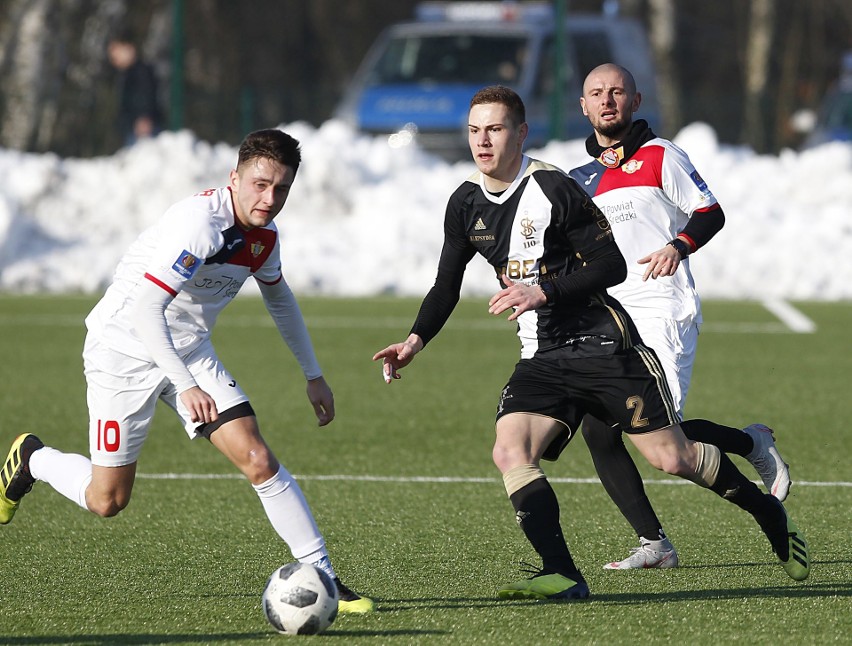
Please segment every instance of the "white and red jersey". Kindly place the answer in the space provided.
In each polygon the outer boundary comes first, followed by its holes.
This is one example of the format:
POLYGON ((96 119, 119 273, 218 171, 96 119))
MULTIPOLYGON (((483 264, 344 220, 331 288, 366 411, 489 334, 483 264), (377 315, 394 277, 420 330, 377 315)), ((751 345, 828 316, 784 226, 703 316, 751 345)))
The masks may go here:
POLYGON ((608 219, 616 241, 627 263, 628 275, 624 282, 606 290, 622 303, 634 319, 663 317, 679 321, 695 320, 700 323, 700 304, 687 258, 683 260, 674 276, 642 281, 646 266, 638 264, 639 259, 663 247, 682 230, 694 212, 705 210, 718 203, 692 164, 685 152, 669 141, 658 137, 645 142, 631 157, 607 159, 605 155, 571 171, 570 175, 584 188, 608 219))
POLYGON ((143 360, 152 360, 151 354, 139 336, 133 315, 140 288, 145 282, 155 284, 174 297, 165 310, 166 323, 176 352, 182 358, 209 338, 219 313, 236 296, 249 275, 268 286, 282 281, 278 234, 275 223, 246 231, 236 223, 230 188, 217 188, 201 192, 170 207, 156 224, 142 233, 123 256, 116 270, 112 284, 86 319, 87 329, 102 343, 123 354, 143 360))

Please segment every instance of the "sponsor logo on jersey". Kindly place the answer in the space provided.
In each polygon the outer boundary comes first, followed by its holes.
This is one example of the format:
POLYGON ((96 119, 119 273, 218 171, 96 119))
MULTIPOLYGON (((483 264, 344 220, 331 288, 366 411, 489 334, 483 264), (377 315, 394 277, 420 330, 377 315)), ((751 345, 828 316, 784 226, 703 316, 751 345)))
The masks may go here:
POLYGON ((618 149, 610 148, 607 149, 600 155, 599 160, 602 164, 608 168, 617 168, 623 156, 623 147, 619 147, 618 149))
POLYGON ((172 266, 172 269, 185 279, 191 278, 196 272, 200 265, 198 258, 185 249, 184 249, 172 266))
POLYGON ((481 217, 479 218, 478 218, 473 229, 478 231, 481 230, 485 230, 486 226, 483 221, 481 217))
POLYGON ((628 174, 632 174, 639 170, 642 166, 644 162, 635 160, 630 160, 621 167, 622 171, 628 174))
POLYGON ((695 184, 699 189, 700 191, 704 192, 708 190, 708 187, 706 183, 697 171, 693 171, 690 175, 690 177, 695 184))
POLYGON ((690 175, 690 177, 702 194, 702 201, 708 200, 713 196, 706 183, 697 171, 693 171, 690 175))
POLYGON ((591 184, 591 183, 598 174, 596 171, 594 174, 593 172, 583 184, 587 186, 591 184))

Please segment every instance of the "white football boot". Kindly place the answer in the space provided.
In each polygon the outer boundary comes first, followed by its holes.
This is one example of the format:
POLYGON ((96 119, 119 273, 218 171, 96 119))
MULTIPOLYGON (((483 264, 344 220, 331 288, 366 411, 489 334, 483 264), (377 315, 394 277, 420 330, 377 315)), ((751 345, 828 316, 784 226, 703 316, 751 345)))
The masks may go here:
POLYGON ((780 501, 784 501, 788 495, 791 484, 789 473, 789 467, 782 459, 775 444, 773 430, 763 424, 753 424, 742 430, 751 437, 754 443, 754 449, 745 457, 750 462, 762 479, 769 493, 776 497, 780 501))

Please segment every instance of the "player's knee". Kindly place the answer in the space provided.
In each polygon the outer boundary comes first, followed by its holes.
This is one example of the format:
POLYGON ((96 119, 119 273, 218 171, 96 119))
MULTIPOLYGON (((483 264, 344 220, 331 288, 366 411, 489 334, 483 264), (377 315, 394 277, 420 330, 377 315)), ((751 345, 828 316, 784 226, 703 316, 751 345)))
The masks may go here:
POLYGON ((694 461, 689 451, 682 451, 675 445, 670 444, 658 447, 650 454, 646 453, 644 454, 649 463, 655 468, 668 474, 681 477, 688 477, 695 472, 694 461))
POLYGON ((686 457, 676 453, 669 453, 657 457, 658 464, 653 465, 658 469, 668 474, 680 477, 690 477, 694 471, 686 457))
POLYGON ((719 449, 712 445, 697 442, 689 444, 684 450, 670 450, 656 455, 656 463, 652 462, 653 466, 669 474, 689 480, 705 487, 709 487, 715 480, 719 469, 720 453, 719 449))
POLYGON ((492 451, 492 458, 495 465, 503 474, 518 463, 518 459, 517 451, 512 447, 496 441, 492 451))
POLYGON ((87 508, 93 513, 104 518, 116 516, 129 505, 129 496, 119 496, 111 495, 105 496, 91 495, 87 495, 86 502, 87 508))
POLYGON ((254 484, 258 484, 266 481, 273 477, 278 471, 279 467, 278 461, 269 449, 265 447, 249 450, 243 463, 242 470, 247 479, 254 484))

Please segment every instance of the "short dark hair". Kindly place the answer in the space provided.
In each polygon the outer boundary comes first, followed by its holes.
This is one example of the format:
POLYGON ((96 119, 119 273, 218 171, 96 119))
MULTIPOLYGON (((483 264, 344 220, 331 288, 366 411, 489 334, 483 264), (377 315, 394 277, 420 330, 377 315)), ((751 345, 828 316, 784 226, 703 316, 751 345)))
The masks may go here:
POLYGON ((125 27, 115 31, 109 40, 110 43, 115 43, 128 44, 137 47, 139 40, 135 32, 131 28, 125 27))
POLYGON ((478 91, 471 100, 470 105, 470 109, 476 105, 497 103, 504 105, 508 109, 509 115, 515 126, 519 126, 526 121, 524 104, 520 96, 513 90, 507 87, 499 85, 495 85, 486 87, 478 91))
POLYGON ((237 168, 250 161, 260 158, 267 158, 289 167, 296 173, 301 162, 301 155, 300 144, 298 140, 278 129, 263 129, 248 134, 241 143, 238 154, 237 168))

